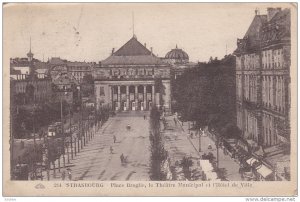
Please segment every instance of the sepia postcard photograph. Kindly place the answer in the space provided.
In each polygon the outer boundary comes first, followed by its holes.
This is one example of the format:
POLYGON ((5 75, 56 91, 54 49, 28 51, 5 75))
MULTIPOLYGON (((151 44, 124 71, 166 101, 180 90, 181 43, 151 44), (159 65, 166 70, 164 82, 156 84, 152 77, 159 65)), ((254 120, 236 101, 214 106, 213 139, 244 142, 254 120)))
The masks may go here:
POLYGON ((3 71, 3 164, 3 196, 262 196, 284 196, 293 197, 298 195, 297 150, 297 22, 298 3, 272 3, 263 3, 2 3, 3 21, 3 71))

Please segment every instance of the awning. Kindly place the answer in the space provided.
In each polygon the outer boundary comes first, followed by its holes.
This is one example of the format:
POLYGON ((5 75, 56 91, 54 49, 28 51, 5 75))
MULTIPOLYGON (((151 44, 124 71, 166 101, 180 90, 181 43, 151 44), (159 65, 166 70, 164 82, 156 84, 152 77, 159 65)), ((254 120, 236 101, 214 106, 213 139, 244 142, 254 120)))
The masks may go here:
POLYGON ((210 162, 208 161, 210 160, 200 160, 200 165, 203 171, 206 172, 214 170, 213 169, 213 168, 210 162))
POLYGON ((257 172, 264 178, 268 177, 269 175, 273 173, 273 171, 265 166, 263 164, 258 170, 257 168, 257 172))
POLYGON ((207 180, 216 180, 218 177, 216 172, 207 172, 205 173, 206 175, 207 180))
POLYGON ((251 167, 255 162, 258 162, 258 160, 252 157, 246 161, 251 167))

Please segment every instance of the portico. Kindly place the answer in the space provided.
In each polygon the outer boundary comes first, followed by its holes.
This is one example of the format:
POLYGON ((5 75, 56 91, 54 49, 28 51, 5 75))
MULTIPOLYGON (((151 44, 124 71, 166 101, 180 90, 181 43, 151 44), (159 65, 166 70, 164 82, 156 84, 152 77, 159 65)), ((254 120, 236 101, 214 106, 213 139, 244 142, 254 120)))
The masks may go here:
POLYGON ((111 100, 112 106, 111 106, 113 110, 119 110, 126 111, 131 110, 135 111, 140 110, 150 110, 151 108, 155 103, 155 88, 154 84, 134 84, 136 85, 131 84, 125 85, 127 84, 122 84, 118 85, 116 84, 113 84, 109 85, 109 91, 111 95, 111 100))
POLYGON ((168 111, 170 108, 170 70, 171 66, 157 57, 137 40, 135 36, 134 36, 116 52, 112 52, 112 55, 100 63, 98 68, 95 68, 94 73, 94 77, 95 91, 97 106, 108 105, 112 110, 121 111, 139 111, 150 110, 152 106, 162 107, 168 111))
POLYGON ((114 110, 127 111, 140 111, 151 110, 152 106, 156 105, 157 101, 159 104, 159 95, 156 96, 155 85, 154 81, 124 81, 120 82, 112 81, 100 81, 102 82, 95 81, 96 87, 96 94, 99 94, 97 102, 100 103, 109 103, 110 107, 114 110))

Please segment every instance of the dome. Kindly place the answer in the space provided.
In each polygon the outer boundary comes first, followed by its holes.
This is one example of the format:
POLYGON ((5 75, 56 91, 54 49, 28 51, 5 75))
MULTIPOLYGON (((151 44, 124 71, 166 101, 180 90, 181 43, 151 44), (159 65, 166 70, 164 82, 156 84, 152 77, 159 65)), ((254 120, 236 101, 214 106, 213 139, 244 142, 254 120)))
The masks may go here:
POLYGON ((175 49, 173 49, 166 54, 165 58, 168 59, 183 60, 189 60, 189 57, 187 53, 181 49, 178 49, 177 46, 177 44, 175 49))

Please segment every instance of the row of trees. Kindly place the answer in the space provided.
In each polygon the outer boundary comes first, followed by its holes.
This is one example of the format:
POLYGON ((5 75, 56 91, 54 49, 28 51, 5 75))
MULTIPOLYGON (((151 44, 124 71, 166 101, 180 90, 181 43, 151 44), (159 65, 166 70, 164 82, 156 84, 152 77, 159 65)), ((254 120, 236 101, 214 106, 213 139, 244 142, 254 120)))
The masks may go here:
POLYGON ((164 143, 163 138, 160 132, 160 118, 161 114, 159 110, 155 107, 153 107, 150 114, 150 137, 149 135, 151 149, 150 166, 150 179, 154 181, 162 181, 166 180, 167 175, 166 174, 163 170, 163 163, 167 160, 168 154, 167 156, 167 152, 164 147, 164 143))
MULTIPOLYGON (((50 122, 59 121, 60 119, 61 114, 60 107, 61 103, 59 102, 55 102, 51 103, 47 103, 35 106, 27 107, 17 107, 13 112, 15 113, 11 114, 14 118, 12 124, 13 134, 15 138, 24 138, 28 137, 35 129, 35 132, 40 132, 41 128, 48 126, 50 122)), ((70 111, 72 114, 72 110, 69 110, 70 107, 72 107, 65 102, 62 102, 62 111, 64 116, 66 116, 69 112, 70 111)))

